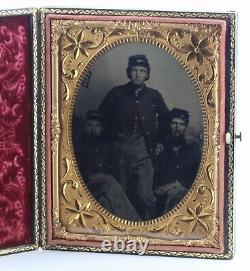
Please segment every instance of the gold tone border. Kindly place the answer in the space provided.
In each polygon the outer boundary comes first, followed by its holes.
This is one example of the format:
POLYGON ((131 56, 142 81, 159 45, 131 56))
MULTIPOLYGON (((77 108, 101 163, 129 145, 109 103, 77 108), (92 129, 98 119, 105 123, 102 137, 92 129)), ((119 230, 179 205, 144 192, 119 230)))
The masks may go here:
MULTIPOLYGON (((218 18, 229 19, 231 28, 230 37, 231 44, 230 45, 231 52, 230 59, 230 87, 231 91, 230 100, 230 124, 229 129, 232 135, 233 134, 234 108, 234 36, 235 32, 234 28, 235 22, 234 13, 197 13, 159 12, 123 11, 92 10, 87 10, 47 9, 42 10, 42 31, 44 34, 44 19, 46 15, 50 13, 61 14, 68 14, 97 15, 121 15, 144 16, 165 16, 170 17, 211 18, 218 18)), ((228 176, 229 180, 228 189, 228 212, 229 216, 228 223, 228 230, 229 242, 228 251, 224 254, 198 253, 168 252, 162 251, 147 251, 146 254, 153 255, 189 256, 193 257, 210 258, 230 258, 232 255, 232 192, 233 170, 233 142, 229 146, 229 172, 228 176)), ((75 247, 68 247, 60 246, 46 245, 47 248, 55 249, 83 251, 98 251, 102 252, 102 249, 75 247)), ((43 78, 45 75, 45 69, 43 74, 43 78)), ((45 48, 45 43, 44 44, 44 50, 45 48)), ((43 38, 43 43, 45 41, 43 38)), ((43 204, 46 202, 44 200, 43 204)), ((45 87, 45 83, 43 86, 45 87)), ((45 143, 45 136, 44 141, 45 143)))
POLYGON ((38 120, 38 98, 37 98, 39 94, 38 83, 38 37, 37 33, 38 25, 38 10, 34 9, 33 10, 32 16, 33 28, 33 105, 34 103, 33 112, 33 132, 34 138, 33 142, 34 146, 34 152, 33 156, 34 162, 34 197, 35 205, 34 203, 35 217, 35 234, 34 232, 36 246, 38 247, 40 236, 39 238, 40 233, 39 228, 40 221, 39 216, 39 180, 38 175, 39 177, 38 168, 39 163, 38 158, 38 127, 39 129, 38 120))
POLYGON ((228 213, 228 220, 226 225, 228 228, 228 245, 227 252, 225 258, 229 259, 233 257, 233 191, 234 169, 234 134, 235 134, 234 130, 235 108, 235 34, 236 36, 235 29, 235 14, 230 13, 228 17, 229 17, 230 21, 230 29, 229 38, 230 44, 228 50, 230 50, 230 54, 228 62, 229 62, 228 66, 230 79, 229 85, 226 93, 229 97, 229 101, 230 103, 229 108, 227 114, 230 115, 226 118, 229 119, 228 131, 232 135, 233 139, 229 145, 228 144, 228 149, 225 156, 228 156, 228 169, 227 176, 224 177, 228 179, 228 185, 227 189, 228 193, 226 201, 227 205, 225 207, 228 213))
MULTIPOLYGON (((203 131, 204 129, 203 149, 206 150, 208 147, 208 138, 207 133, 208 129, 208 125, 205 120, 207 119, 207 115, 204 98, 202 95, 201 90, 191 70, 187 65, 171 48, 166 46, 166 44, 161 43, 158 41, 154 41, 150 38, 146 38, 141 41, 138 41, 137 38, 124 38, 111 43, 104 47, 88 61, 84 69, 80 70, 82 71, 76 83, 76 91, 71 95, 72 97, 70 107, 68 111, 69 113, 69 123, 67 126, 69 137, 69 147, 73 162, 73 166, 75 169, 79 181, 82 178, 77 165, 77 162, 74 155, 74 150, 72 140, 72 123, 73 109, 80 86, 82 81, 85 77, 90 67, 94 64, 108 51, 117 46, 121 44, 126 44, 132 42, 136 42, 146 44, 154 45, 158 48, 163 50, 167 53, 180 64, 185 71, 193 85, 199 101, 202 113, 203 123, 204 124, 203 131)), ((125 219, 119 218, 113 215, 103 208, 94 198, 88 190, 87 186, 81 182, 81 184, 84 188, 88 197, 90 197, 92 203, 108 217, 112 218, 119 222, 122 222, 129 226, 131 225, 144 226, 150 225, 159 222, 172 215, 177 208, 182 206, 179 205, 172 210, 171 210, 166 214, 162 216, 148 221, 136 222, 129 221, 125 219)), ((201 161, 200 170, 198 171, 196 179, 193 186, 189 190, 182 202, 190 196, 195 189, 198 190, 196 180, 201 179, 201 169, 205 170, 205 152, 204 151, 201 161)), ((64 85, 66 86, 66 90, 69 89, 63 77, 61 77, 64 85)), ((69 97, 70 95, 67 90, 64 97, 69 97)), ((54 77, 56 82, 58 80, 57 73, 54 77)), ((213 191, 210 198, 214 199, 213 191)), ((54 126, 53 122, 51 126, 54 126)), ((58 164, 55 162, 56 166, 58 164)), ((55 192, 57 189, 55 187, 55 192)))
MULTIPOLYGON (((179 26, 178 31, 184 33, 179 35, 174 25, 166 23, 130 22, 102 22, 101 30, 91 21, 78 22, 55 20, 51 21, 52 51, 52 117, 51 121, 52 133, 52 188, 54 227, 54 237, 70 240, 97 240, 112 239, 112 230, 121 236, 119 238, 131 239, 133 234, 139 235, 133 239, 149 239, 152 244, 176 245, 210 247, 219 248, 217 227, 218 199, 217 181, 212 180, 218 174, 219 145, 218 141, 219 115, 219 103, 218 94, 212 95, 212 89, 217 93, 219 89, 217 83, 221 78, 217 75, 219 58, 213 63, 208 59, 210 73, 206 76, 203 66, 187 64, 187 52, 179 49, 183 46, 190 46, 188 37, 196 31, 210 31, 216 38, 221 29, 216 25, 210 28, 200 25, 179 26), (193 82, 200 100, 201 107, 203 112, 204 134, 204 149, 207 154, 206 165, 203 157, 201 164, 201 169, 197 175, 196 182, 183 201, 174 209, 166 215, 153 220, 138 222, 129 221, 119 218, 107 212, 95 202, 83 184, 83 190, 80 184, 79 172, 77 177, 72 162, 74 155, 72 154, 71 129, 71 122, 74 102, 81 77, 79 65, 84 66, 81 70, 85 72, 95 59, 113 47, 128 42, 140 42, 152 44, 164 50, 175 58, 187 72, 193 82), (91 33, 92 39, 96 39, 96 35, 101 36, 100 40, 88 50, 84 49, 85 55, 88 59, 79 63, 80 50, 77 43, 64 43, 62 48, 72 46, 78 54, 74 55, 75 62, 73 67, 66 69, 68 56, 71 62, 71 54, 62 50, 59 55, 59 46, 58 41, 66 37, 72 42, 89 42, 87 41, 77 40, 84 32, 78 29, 82 27, 91 33), (93 218, 86 232, 78 227, 74 228, 71 224, 77 217, 83 222, 85 213, 90 213, 93 218), (205 231, 196 238, 192 237, 195 226, 205 231), (68 99, 63 98, 61 107, 59 95, 65 88, 68 99), (62 223, 68 230, 63 234, 57 221, 63 221, 62 223), (102 231, 103 235, 91 231, 92 228, 102 231), (61 64, 62 73, 59 78, 58 68, 61 64), (68 161, 66 168, 61 166, 64 161, 68 161), (65 213, 69 210, 74 210, 67 217, 65 213), (72 34, 73 29, 78 32, 77 37, 72 34), (206 199, 206 194, 201 191, 207 191, 210 199, 206 199), (203 80, 198 80, 198 76, 204 76, 203 80), (203 194, 204 205, 200 202, 203 194), (60 126, 63 128, 60 137, 60 126), (178 230, 174 229, 179 222, 178 230), (70 93, 68 89, 75 89, 70 93), (200 201, 196 200, 199 195, 200 201), (82 231, 83 235, 77 234, 82 231), (123 237, 126 231, 127 236, 123 237), (141 235, 148 235, 142 238, 141 235), (163 234, 160 238, 159 234, 163 234)), ((212 46, 215 56, 218 55, 218 44, 212 42, 212 46)), ((196 39, 203 40, 203 37, 196 33, 196 39)))
POLYGON ((40 70, 41 74, 40 83, 41 86, 40 111, 41 142, 40 165, 41 165, 40 170, 41 170, 40 174, 41 180, 41 203, 40 222, 41 220, 40 229, 40 236, 41 246, 45 249, 47 242, 47 234, 48 230, 47 225, 47 218, 46 189, 46 177, 47 179, 46 172, 46 132, 45 134, 46 126, 46 110, 45 112, 46 104, 46 80, 45 82, 46 76, 46 50, 45 43, 46 45, 45 17, 45 13, 41 9, 40 18, 40 36, 41 44, 40 42, 41 56, 41 65, 40 70))
POLYGON ((38 46, 37 27, 38 11, 37 9, 18 9, 16 10, 6 10, 0 11, 0 17, 4 16, 25 15, 31 15, 32 21, 32 36, 30 37, 32 40, 32 55, 33 59, 32 70, 33 74, 32 83, 33 91, 32 95, 33 101, 33 120, 32 118, 33 124, 32 130, 33 134, 33 170, 32 175, 33 181, 32 186, 33 216, 32 227, 33 231, 32 242, 30 245, 26 245, 8 248, 4 249, 0 249, 0 255, 4 255, 13 253, 17 253, 37 249, 39 242, 39 202, 38 187, 39 183, 38 178, 38 121, 38 98, 37 100, 38 92, 38 60, 37 56, 38 46))

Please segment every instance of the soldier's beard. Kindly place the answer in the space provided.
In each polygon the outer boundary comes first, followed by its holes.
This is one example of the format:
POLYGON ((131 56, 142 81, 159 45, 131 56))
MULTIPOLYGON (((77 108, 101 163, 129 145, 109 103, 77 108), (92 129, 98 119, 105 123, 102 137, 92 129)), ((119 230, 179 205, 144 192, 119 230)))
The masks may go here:
POLYGON ((133 84, 137 87, 141 87, 144 83, 144 81, 140 80, 135 80, 137 81, 133 81, 133 84))
POLYGON ((94 143, 101 139, 101 135, 94 134, 90 134, 86 133, 85 135, 85 139, 89 141, 90 143, 94 143))

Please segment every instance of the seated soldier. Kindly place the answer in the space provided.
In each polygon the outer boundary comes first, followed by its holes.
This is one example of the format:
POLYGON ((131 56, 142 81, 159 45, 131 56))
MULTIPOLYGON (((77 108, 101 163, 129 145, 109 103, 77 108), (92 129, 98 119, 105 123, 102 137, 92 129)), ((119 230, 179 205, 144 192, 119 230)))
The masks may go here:
POLYGON ((90 111, 86 113, 83 124, 83 129, 80 142, 75 147, 75 151, 79 169, 88 188, 96 200, 106 209, 117 216, 130 220, 139 221, 141 220, 138 214, 128 199, 117 180, 112 176, 111 157, 111 149, 103 133, 104 129, 100 113, 96 111, 90 111))
POLYGON ((183 198, 194 181, 198 170, 201 158, 201 152, 198 144, 188 144, 185 138, 185 134, 189 121, 189 113, 184 110, 175 108, 170 111, 170 134, 165 144, 163 152, 159 156, 157 174, 156 172, 154 183, 154 192, 157 198, 157 210, 159 211, 158 215, 162 215, 164 214, 176 206, 183 198))

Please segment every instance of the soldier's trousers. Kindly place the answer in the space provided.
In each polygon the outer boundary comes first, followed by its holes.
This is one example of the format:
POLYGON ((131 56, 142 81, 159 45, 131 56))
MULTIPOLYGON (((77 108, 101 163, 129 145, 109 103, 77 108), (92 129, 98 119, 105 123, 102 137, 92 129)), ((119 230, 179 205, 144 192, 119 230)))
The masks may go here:
POLYGON ((116 216, 126 219, 135 221, 139 221, 141 220, 139 215, 124 192, 122 188, 116 179, 112 176, 107 174, 101 173, 97 173, 90 176, 87 185, 89 189, 98 202, 106 209, 116 216))
POLYGON ((187 193, 188 190, 183 186, 178 186, 172 188, 163 195, 157 199, 157 210, 159 211, 158 215, 160 216, 165 214, 176 206, 184 197, 187 193))
POLYGON ((152 215, 155 205, 155 197, 153 193, 153 178, 154 172, 152 162, 147 151, 146 145, 144 137, 137 137, 135 136, 129 137, 123 134, 119 134, 119 137, 114 146, 114 161, 115 169, 117 174, 117 178, 126 193, 134 206, 143 220, 151 219, 152 215))

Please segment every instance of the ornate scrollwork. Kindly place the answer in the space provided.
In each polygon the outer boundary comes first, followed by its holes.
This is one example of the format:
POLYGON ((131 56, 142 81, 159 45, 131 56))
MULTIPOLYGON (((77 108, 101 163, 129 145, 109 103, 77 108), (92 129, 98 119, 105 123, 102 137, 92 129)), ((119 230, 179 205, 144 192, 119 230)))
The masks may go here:
POLYGON ((214 165, 215 164, 211 163, 207 165, 206 172, 209 180, 212 185, 214 182, 214 165))
POLYGON ((120 36, 124 34, 126 35, 130 35, 135 36, 138 41, 144 38, 165 38, 161 31, 158 30, 160 26, 160 23, 155 22, 141 21, 123 21, 119 22, 114 22, 112 31, 108 34, 109 37, 114 36, 120 36))
POLYGON ((61 238, 62 236, 64 239, 67 234, 66 228, 64 227, 60 221, 59 217, 59 213, 57 209, 53 209, 53 218, 54 232, 56 237, 61 238))
POLYGON ((210 216, 211 216, 211 212, 203 210, 203 206, 202 203, 200 203, 194 207, 194 209, 190 208, 192 207, 187 206, 187 211, 188 215, 181 218, 182 221, 190 223, 190 230, 189 228, 190 233, 194 232, 196 227, 203 227, 207 233, 208 231, 209 233, 209 228, 208 224, 205 219, 206 218, 210 216))
POLYGON ((67 217, 64 223, 66 226, 66 228, 71 227, 76 227, 91 228, 95 231, 102 229, 103 230, 108 230, 108 224, 106 220, 102 214, 94 209, 92 205, 93 205, 88 198, 84 193, 81 188, 79 181, 77 180, 70 179, 70 163, 69 159, 65 157, 64 160, 65 173, 63 175, 61 179, 63 204, 65 207, 65 212, 67 213, 67 217))
POLYGON ((203 236, 209 235, 213 227, 212 218, 213 220, 214 196, 214 192, 212 188, 206 185, 200 185, 197 189, 192 201, 194 201, 187 205, 184 213, 178 214, 174 216, 168 225, 166 229, 169 234, 176 237, 185 238, 187 230, 191 234, 197 234, 197 232, 203 236))
POLYGON ((108 229, 109 224, 101 213, 97 211, 92 207, 92 203, 80 192, 78 190, 78 185, 76 181, 66 181, 63 187, 63 196, 66 201, 65 206, 65 211, 67 214, 67 221, 65 224, 69 227, 82 228, 91 229, 95 231, 106 230, 108 229), (70 191, 70 188, 75 190, 74 196, 72 198, 72 191, 70 191))
POLYGON ((51 118, 51 138, 52 136, 51 147, 52 153, 54 153, 57 148, 58 142, 59 142, 60 134, 60 124, 59 119, 56 112, 55 111, 55 107, 52 111, 51 118))
MULTIPOLYGON (((63 50, 67 51, 72 52, 74 59, 77 60, 81 53, 82 54, 89 58, 89 50, 94 49, 100 46, 102 43, 104 39, 104 33, 101 40, 97 42, 93 41, 93 39, 85 39, 86 33, 87 31, 84 29, 78 33, 77 37, 72 36, 69 32, 69 31, 66 32, 66 36, 70 43, 63 47, 63 50)), ((96 32, 95 29, 91 29, 91 33, 95 34, 101 32, 96 32)), ((96 37, 95 40, 97 39, 96 37)))
POLYGON ((214 93, 215 89, 215 81, 217 80, 218 66, 218 55, 220 40, 220 34, 221 26, 217 25, 210 26, 198 25, 192 25, 194 26, 187 29, 175 29, 169 32, 168 36, 168 40, 171 47, 178 51, 185 62, 193 71, 196 75, 197 80, 199 84, 204 85, 205 89, 207 93, 207 104, 212 107, 215 107, 214 93))
POLYGON ((216 109, 216 96, 218 76, 218 50, 220 42, 220 26, 190 25, 183 25, 178 28, 170 24, 142 21, 116 21, 102 22, 101 26, 95 23, 86 21, 72 21, 64 22, 56 20, 52 22, 55 33, 52 37, 52 42, 58 45, 60 49, 58 56, 58 66, 61 67, 59 75, 61 98, 62 104, 61 108, 63 117, 58 115, 52 116, 52 122, 54 129, 52 133, 52 147, 62 139, 62 154, 59 160, 61 164, 59 168, 60 184, 59 205, 61 209, 61 223, 67 232, 60 231, 65 238, 72 235, 76 240, 86 240, 86 233, 91 232, 99 241, 100 232, 104 235, 116 232, 126 239, 130 236, 143 235, 156 238, 158 243, 171 242, 178 239, 178 244, 190 245, 189 238, 194 239, 193 243, 197 242, 205 246, 209 242, 216 247, 215 237, 218 232, 214 231, 216 218, 215 200, 217 196, 215 187, 216 183, 216 164, 210 156, 217 149, 213 136, 218 137, 216 118, 209 118, 208 124, 203 124, 209 126, 209 142, 207 158, 204 162, 203 174, 197 176, 197 185, 189 192, 184 201, 173 210, 164 216, 153 221, 137 223, 118 218, 106 211, 95 202, 87 190, 78 179, 72 157, 66 132, 69 120, 64 116, 70 116, 71 104, 77 84, 83 71, 86 72, 86 67, 92 63, 96 56, 119 43, 132 41, 147 42, 163 48, 177 58, 191 77, 197 84, 206 108, 208 116, 213 115, 216 109), (60 124, 62 131, 60 135, 60 124))
POLYGON ((90 203, 89 201, 86 205, 82 206, 81 202, 79 200, 75 199, 75 202, 74 207, 68 206, 70 207, 65 207, 66 210, 70 210, 73 214, 70 219, 69 222, 70 226, 71 225, 77 221, 77 222, 81 222, 82 226, 85 227, 85 219, 89 217, 90 218, 92 218, 94 216, 89 209, 90 209, 90 203))
MULTIPOLYGON (((100 28, 86 28, 78 30, 75 32, 67 25, 60 23, 56 22, 53 23, 52 34, 52 42, 57 36, 57 40, 53 43, 58 44, 59 40, 63 41, 62 43, 64 44, 61 51, 62 55, 61 66, 62 73, 61 78, 64 86, 63 97, 63 101, 67 103, 69 101, 70 93, 71 89, 69 85, 69 82, 75 79, 79 76, 80 70, 83 63, 81 58, 89 58, 90 52, 98 48, 102 45, 104 41, 106 36, 105 32, 102 32, 100 28)), ((71 22, 73 25, 75 24, 71 22)))

